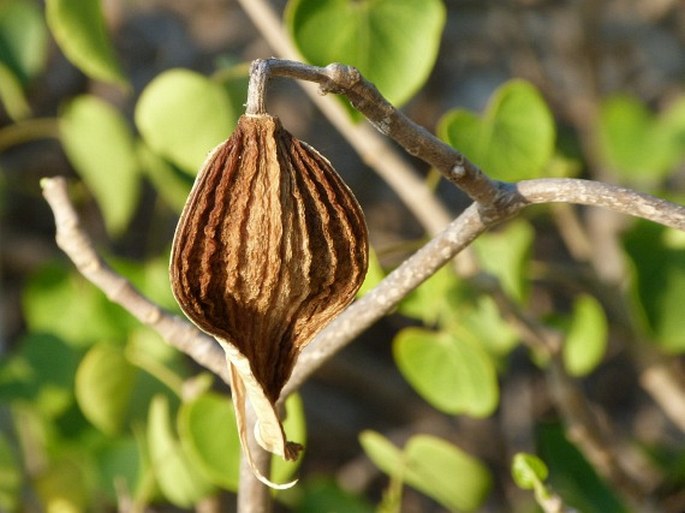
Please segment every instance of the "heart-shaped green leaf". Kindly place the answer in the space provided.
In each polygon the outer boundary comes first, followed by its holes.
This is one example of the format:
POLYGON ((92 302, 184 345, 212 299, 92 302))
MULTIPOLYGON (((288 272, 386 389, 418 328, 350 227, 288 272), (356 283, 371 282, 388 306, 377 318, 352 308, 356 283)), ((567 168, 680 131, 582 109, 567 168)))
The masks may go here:
POLYGON ((46 14, 47 22, 57 42, 67 58, 76 66, 89 76, 96 79, 119 84, 127 83, 107 34, 100 0, 46 0, 46 14))
POLYGON ((599 364, 603 357, 606 349, 608 332, 608 323, 601 305, 593 296, 583 295, 576 299, 570 324, 563 349, 563 357, 566 370, 573 376, 582 376, 588 374, 599 364))
POLYGON ((235 118, 227 92, 217 83, 213 82, 201 74, 185 69, 172 69, 160 74, 143 90, 135 109, 135 123, 149 147, 187 172, 194 175, 212 149, 229 136, 235 125, 235 118))
POLYGON ((392 103, 399 106, 417 92, 427 79, 435 63, 445 19, 445 8, 440 0, 291 0, 288 4, 285 16, 287 25, 293 38, 304 57, 313 64, 323 66, 333 62, 340 62, 356 66, 366 78, 375 84, 383 95, 392 103))
POLYGON ((64 108, 60 117, 60 129, 62 142, 68 157, 97 200, 108 228, 114 234, 120 234, 127 226, 134 212, 139 197, 140 181, 132 134, 122 114, 110 105, 94 96, 84 95, 71 100, 64 108))
POLYGON ((439 123, 438 132, 445 141, 462 152, 492 178, 500 180, 513 181, 540 177, 553 154, 555 139, 555 127, 553 118, 543 98, 533 85, 521 80, 513 80, 501 86, 492 96, 482 117, 462 109, 455 109, 445 114, 439 123))
POLYGON ((394 340, 393 353, 398 367, 407 380, 430 404, 444 412, 454 414, 462 413, 477 417, 489 416, 497 406, 499 398, 497 378, 495 368, 491 358, 481 347, 468 336, 458 337, 450 333, 432 331, 416 328, 408 328, 401 331, 394 340))
POLYGON ((136 369, 126 360, 122 349, 106 343, 101 343, 91 348, 81 362, 76 374, 76 398, 83 414, 90 422, 104 432, 110 434, 115 434, 120 432, 125 423, 136 376, 136 369))
POLYGON ((386 474, 400 479, 416 489, 429 496, 451 511, 473 511, 483 503, 491 487, 492 479, 490 472, 481 462, 445 440, 426 435, 416 435, 409 440, 403 450, 398 448, 379 433, 365 430, 360 436, 360 442, 366 454, 386 474))

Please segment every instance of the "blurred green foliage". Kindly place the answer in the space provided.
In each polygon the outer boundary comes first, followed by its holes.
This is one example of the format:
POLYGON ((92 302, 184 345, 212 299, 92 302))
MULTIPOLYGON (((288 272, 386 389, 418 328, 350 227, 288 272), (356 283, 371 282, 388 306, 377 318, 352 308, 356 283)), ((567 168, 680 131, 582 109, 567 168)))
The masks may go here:
MULTIPOLYGON (((0 361, 0 511, 19 512, 25 491, 31 489, 45 511, 79 512, 111 508, 123 489, 140 508, 156 500, 188 509, 219 489, 237 490, 239 446, 229 397, 211 389, 212 378, 194 375, 184 358, 95 289, 65 263, 53 263, 36 272, 25 285, 22 299, 26 333, 0 361), (196 384, 193 395, 185 392, 188 383, 196 384)), ((67 158, 100 208, 108 234, 115 239, 125 233, 141 201, 141 189, 146 179, 170 210, 180 211, 195 173, 210 149, 229 135, 242 108, 234 93, 237 83, 244 93, 245 73, 210 77, 185 69, 171 69, 158 74, 136 99, 133 120, 93 92, 64 100, 58 115, 59 137, 67 158)), ((521 342, 490 296, 445 267, 403 300, 397 311, 413 325, 399 331, 393 341, 393 355, 400 373, 427 404, 449 415, 490 416, 500 407, 499 381, 521 342)), ((435 63, 445 21, 445 7, 440 0, 328 1, 290 0, 284 18, 297 47, 311 63, 322 65, 337 61, 355 65, 395 104, 404 104, 426 83, 435 63)), ((127 88, 129 83, 105 29, 99 0, 46 0, 44 11, 31 0, 6 0, 0 3, 0 100, 11 119, 19 121, 31 118, 27 93, 32 79, 44 71, 51 35, 67 58, 89 77, 127 88)), ((457 109, 444 113, 437 132, 497 180, 518 180, 576 174, 583 164, 558 149, 555 119, 540 92, 530 83, 514 79, 494 91, 483 114, 457 109)), ((685 155, 685 98, 679 98, 656 114, 638 98, 618 95, 604 98, 595 125, 599 154, 619 180, 666 194, 665 184, 685 155)), ((389 479, 388 491, 412 486, 450 511, 473 511, 484 505, 493 486, 493 473, 484 462, 446 440, 417 433, 400 448, 377 432, 362 432, 360 446, 389 479)), ((685 351, 685 238, 671 230, 638 221, 625 233, 625 255, 632 264, 632 305, 641 338, 676 355, 685 351)), ((509 301, 525 310, 531 303, 535 230, 529 220, 516 220, 480 238, 472 247, 479 268, 496 280, 509 301)), ((586 512, 626 510, 557 426, 542 426, 537 440, 549 470, 549 481, 564 499, 586 512)), ((608 321, 600 301, 580 292, 550 323, 565 337, 563 356, 569 374, 587 376, 602 363, 607 347, 608 321)), ((312 479, 281 500, 297 512, 339 511, 368 513, 375 508, 327 479, 312 479)), ((166 308, 175 308, 166 277, 166 254, 142 263, 115 260, 115 266, 148 296, 166 308)), ((548 478, 545 464, 531 456, 515 460, 514 475, 519 487, 539 487, 548 478)), ((303 406, 296 395, 287 401, 287 432, 298 441, 306 436, 303 406)), ((285 481, 296 472, 296 465, 273 461, 274 480, 285 481)), ((382 279, 385 272, 375 256, 362 294, 382 279)))

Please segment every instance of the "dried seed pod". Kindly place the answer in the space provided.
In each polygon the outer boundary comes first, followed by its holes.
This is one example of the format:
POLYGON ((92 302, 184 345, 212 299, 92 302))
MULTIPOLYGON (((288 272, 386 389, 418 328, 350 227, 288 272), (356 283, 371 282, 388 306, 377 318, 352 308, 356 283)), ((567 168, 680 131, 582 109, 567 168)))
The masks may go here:
POLYGON ((298 446, 286 441, 274 404, 290 375, 298 355, 311 338, 352 300, 366 273, 368 253, 367 232, 362 212, 354 196, 326 159, 308 145, 291 136, 274 116, 262 114, 241 116, 233 135, 211 153, 200 172, 183 211, 173 242, 170 270, 173 292, 183 311, 197 326, 220 342, 232 367, 234 402, 238 407, 246 392, 258 416, 257 439, 263 447, 286 458, 296 458, 298 446))

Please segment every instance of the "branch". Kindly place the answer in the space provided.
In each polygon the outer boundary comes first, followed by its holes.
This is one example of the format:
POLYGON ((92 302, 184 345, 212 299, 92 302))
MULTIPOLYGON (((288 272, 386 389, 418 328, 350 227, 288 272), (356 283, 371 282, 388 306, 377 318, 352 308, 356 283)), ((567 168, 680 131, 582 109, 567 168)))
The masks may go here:
POLYGON ((558 179, 552 178, 539 179, 523 181, 516 184, 516 190, 523 200, 530 204, 555 203, 570 203, 601 207, 620 213, 649 220, 659 224, 680 230, 685 231, 685 206, 619 186, 588 180, 565 178, 558 179))
MULTIPOLYGON (((343 94, 357 110, 363 114, 380 132, 396 141, 410 154, 419 158, 437 169, 449 180, 469 195, 473 200, 485 205, 495 204, 501 193, 500 186, 481 172, 479 168, 458 151, 442 141, 421 126, 415 123, 386 100, 371 82, 366 80, 355 67, 337 63, 322 67, 313 66, 294 61, 275 59, 254 60, 251 75, 266 75, 286 77, 318 83, 322 94, 330 93, 343 94)), ((416 203, 416 197, 411 200, 416 203)), ((252 103, 248 98, 248 105, 252 103)))
POLYGON ((41 185, 44 197, 52 209, 55 219, 57 244, 73 262, 80 273, 102 291, 111 300, 124 308, 141 322, 157 331, 168 343, 189 356, 199 364, 213 372, 226 382, 230 382, 223 352, 212 338, 204 334, 187 321, 176 316, 153 303, 132 286, 130 282, 111 269, 97 253, 88 235, 83 231, 77 214, 68 196, 66 180, 62 177, 41 179, 41 185))
MULTIPOLYGON (((341 104, 333 98, 319 94, 316 88, 304 82, 298 82, 310 99, 359 155, 363 161, 377 173, 398 196, 403 203, 431 235, 436 235, 452 220, 452 216, 402 156, 375 130, 367 124, 353 122, 341 104)), ((238 0, 260 33, 276 54, 285 59, 302 60, 290 37, 285 32, 282 21, 267 0, 238 0)))

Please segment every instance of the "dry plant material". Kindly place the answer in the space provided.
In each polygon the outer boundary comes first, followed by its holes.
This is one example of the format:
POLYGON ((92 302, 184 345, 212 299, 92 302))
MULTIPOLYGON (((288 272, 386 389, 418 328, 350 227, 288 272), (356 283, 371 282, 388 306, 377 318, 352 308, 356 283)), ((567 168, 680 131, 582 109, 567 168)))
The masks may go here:
POLYGON ((286 459, 295 459, 302 448, 299 444, 287 441, 275 405, 301 351, 317 332, 352 301, 365 276, 368 257, 367 231, 362 211, 352 193, 325 158, 285 130, 278 119, 267 114, 241 116, 233 134, 210 154, 199 173, 179 221, 172 248, 170 274, 174 295, 185 314, 201 329, 214 337, 224 349, 230 369, 233 398, 243 450, 262 482, 277 487, 256 471, 247 444, 245 418, 245 397, 249 400, 257 415, 255 437, 263 448, 286 459))

